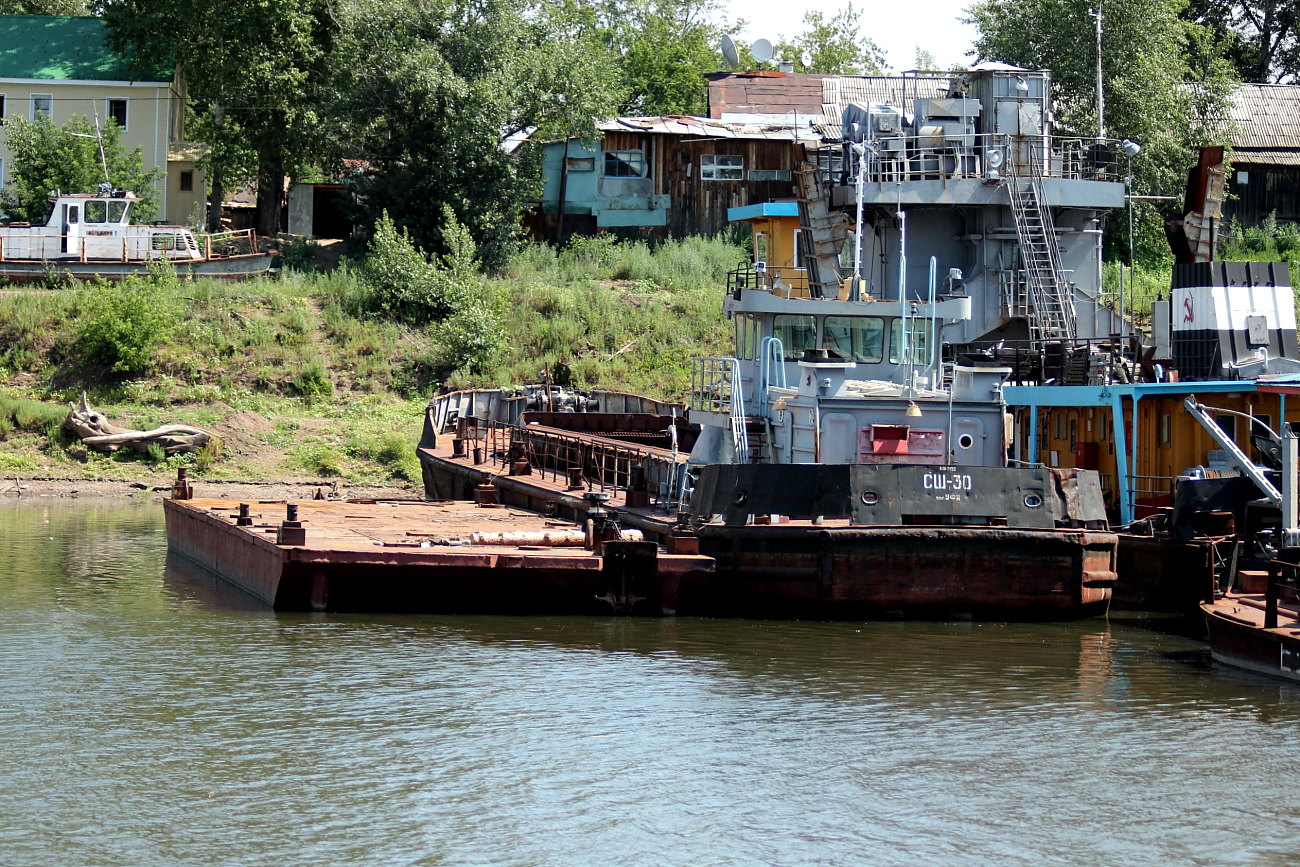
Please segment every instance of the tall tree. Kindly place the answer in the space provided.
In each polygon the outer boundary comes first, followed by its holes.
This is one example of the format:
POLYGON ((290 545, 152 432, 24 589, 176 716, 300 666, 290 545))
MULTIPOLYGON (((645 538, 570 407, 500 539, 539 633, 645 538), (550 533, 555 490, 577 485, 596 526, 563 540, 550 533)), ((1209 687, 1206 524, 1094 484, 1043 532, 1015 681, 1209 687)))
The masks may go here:
POLYGON ((1294 0, 1192 0, 1183 16, 1189 20, 1210 27, 1224 43, 1227 55, 1235 65, 1238 75, 1244 80, 1263 83, 1295 80, 1300 73, 1300 5, 1294 0))
POLYGON ((0 14, 11 15, 47 15, 82 16, 92 13, 99 2, 85 2, 85 0, 0 0, 0 14))
POLYGON ((372 223, 384 210, 425 251, 444 254, 450 247, 444 205, 472 233, 482 263, 491 270, 503 264, 516 235, 523 201, 538 191, 535 175, 502 145, 510 136, 530 132, 539 138, 595 135, 593 119, 614 114, 615 74, 599 50, 572 36, 573 21, 557 14, 565 10, 530 6, 519 0, 355 0, 345 8, 332 65, 350 72, 340 83, 331 114, 339 119, 338 154, 360 160, 361 169, 354 179, 366 220, 372 223))
POLYGON ((313 92, 325 85, 328 69, 322 62, 333 38, 334 18, 330 0, 260 0, 256 3, 229 3, 224 0, 113 0, 104 10, 113 46, 128 51, 141 63, 176 62, 205 121, 207 138, 213 147, 209 162, 213 190, 209 213, 210 226, 216 219, 225 186, 244 180, 235 173, 254 154, 258 195, 257 229, 266 235, 279 231, 285 176, 309 156, 308 147, 319 119, 314 108, 313 92))
MULTIPOLYGON (((1104 5, 1102 55, 1105 136, 1115 139, 1129 138, 1143 146, 1140 156, 1131 163, 1137 192, 1181 196, 1187 167, 1193 162, 1193 149, 1223 139, 1226 97, 1232 82, 1230 65, 1216 54, 1202 27, 1179 18, 1187 0, 1128 0, 1104 5)), ((1058 134, 1096 137, 1099 127, 1096 75, 1097 59, 1094 12, 1097 0, 1039 0, 1033 4, 1012 0, 978 0, 969 11, 978 31, 975 47, 979 60, 997 60, 1052 72, 1052 99, 1058 134)), ((1138 251, 1150 259, 1166 256, 1161 218, 1145 204, 1136 211, 1142 231, 1138 251)))
POLYGON ((883 53, 873 41, 862 34, 862 12, 849 3, 846 7, 828 18, 820 11, 812 10, 805 12, 803 20, 804 30, 792 39, 782 38, 777 45, 776 58, 794 60, 796 71, 840 75, 880 75, 885 62, 883 53))

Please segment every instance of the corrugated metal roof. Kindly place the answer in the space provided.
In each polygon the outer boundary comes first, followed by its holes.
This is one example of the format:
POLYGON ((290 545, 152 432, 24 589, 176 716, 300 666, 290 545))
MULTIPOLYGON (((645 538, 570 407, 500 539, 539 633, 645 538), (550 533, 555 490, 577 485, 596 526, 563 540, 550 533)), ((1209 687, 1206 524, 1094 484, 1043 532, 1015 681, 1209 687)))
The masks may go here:
POLYGON ((173 76, 172 69, 156 68, 133 75, 128 60, 110 49, 105 42, 107 29, 102 19, 90 17, 24 15, 0 15, 0 75, 0 79, 22 79, 92 81, 142 81, 169 82, 173 76))
POLYGON ((627 117, 596 124, 601 132, 638 132, 652 134, 687 136, 705 138, 760 139, 784 141, 818 141, 821 137, 820 132, 810 126, 809 121, 820 119, 800 114, 797 120, 792 115, 788 121, 772 123, 736 123, 701 117, 687 116, 627 117))
POLYGON ((1231 114, 1235 127, 1232 138, 1234 148, 1273 149, 1300 148, 1300 85, 1262 84, 1240 84, 1231 95, 1231 114))
POLYGON ((1245 165, 1261 165, 1300 166, 1300 142, 1297 142, 1297 147, 1289 150, 1279 150, 1275 149, 1261 150, 1238 149, 1233 151, 1231 162, 1234 167, 1245 165))

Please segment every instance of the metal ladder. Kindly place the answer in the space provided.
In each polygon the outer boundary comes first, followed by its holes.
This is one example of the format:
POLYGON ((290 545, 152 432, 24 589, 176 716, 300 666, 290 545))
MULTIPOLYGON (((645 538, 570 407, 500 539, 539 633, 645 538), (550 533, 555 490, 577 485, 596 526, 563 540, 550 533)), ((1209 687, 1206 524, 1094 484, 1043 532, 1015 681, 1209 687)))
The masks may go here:
POLYGON ((807 270, 810 295, 814 298, 836 297, 839 291, 840 280, 838 268, 840 252, 848 236, 846 215, 830 212, 827 197, 821 186, 820 175, 816 164, 802 160, 795 169, 796 194, 801 227, 806 231, 809 242, 805 247, 804 264, 807 270))
POLYGON ((1041 174, 1036 157, 1031 160, 1027 176, 1012 173, 1008 186, 1024 267, 1026 284, 1032 308, 1028 320, 1033 341, 1041 347, 1045 343, 1074 340, 1077 332, 1075 307, 1068 288, 1061 275, 1060 253, 1055 234, 1055 227, 1050 211, 1042 202, 1041 174))

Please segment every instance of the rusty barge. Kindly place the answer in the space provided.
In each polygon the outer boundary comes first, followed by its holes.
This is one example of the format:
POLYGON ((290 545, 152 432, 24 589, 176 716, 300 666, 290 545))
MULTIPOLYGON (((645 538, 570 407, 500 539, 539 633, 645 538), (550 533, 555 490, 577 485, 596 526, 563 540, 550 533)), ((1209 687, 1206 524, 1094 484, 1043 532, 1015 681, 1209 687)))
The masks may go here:
POLYGON ((394 500, 236 502, 231 500, 191 499, 183 495, 164 500, 168 547, 277 610, 422 613, 535 614, 642 614, 659 616, 675 613, 679 595, 705 579, 714 562, 697 554, 664 554, 655 543, 632 538, 599 520, 599 509, 587 527, 489 503, 394 500))

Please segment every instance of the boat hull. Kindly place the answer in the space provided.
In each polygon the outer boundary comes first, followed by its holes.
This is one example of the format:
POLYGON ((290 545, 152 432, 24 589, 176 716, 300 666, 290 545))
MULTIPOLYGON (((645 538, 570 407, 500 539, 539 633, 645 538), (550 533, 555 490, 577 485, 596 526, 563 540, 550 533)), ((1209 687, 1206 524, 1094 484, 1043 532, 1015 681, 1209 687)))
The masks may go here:
POLYGON ((680 599, 681 609, 713 614, 839 619, 896 616, 927 618, 976 617, 1018 619, 1070 619, 1102 613, 1108 605, 1115 580, 1117 538, 1113 533, 1081 530, 1044 530, 974 527, 828 527, 782 525, 738 526, 704 526, 697 530, 701 553, 714 557, 717 564, 706 599, 680 599))
POLYGON ((1266 629, 1263 625, 1262 606, 1229 597, 1201 605, 1201 610, 1204 616, 1213 659, 1223 665, 1294 682, 1300 682, 1300 638, 1295 634, 1296 621, 1287 616, 1284 629, 1266 629))
MULTIPOLYGON (((52 275, 80 280, 99 280, 117 281, 133 276, 149 275, 149 265, 144 262, 33 260, 29 261, 0 260, 0 279, 12 283, 43 282, 52 275)), ((268 254, 256 254, 204 260, 168 260, 179 276, 234 280, 246 279, 267 274, 274 258, 268 254)))

